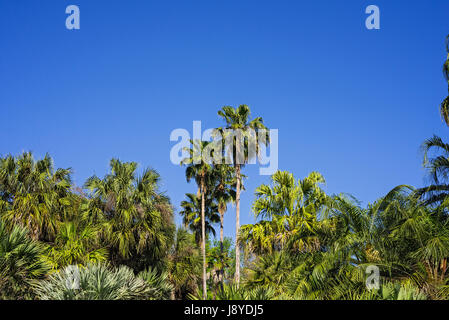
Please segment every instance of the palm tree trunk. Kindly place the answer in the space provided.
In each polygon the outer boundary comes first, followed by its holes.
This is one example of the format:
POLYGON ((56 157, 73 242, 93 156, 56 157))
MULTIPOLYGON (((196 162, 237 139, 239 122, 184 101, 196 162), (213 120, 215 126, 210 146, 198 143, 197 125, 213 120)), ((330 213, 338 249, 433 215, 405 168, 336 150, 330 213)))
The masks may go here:
POLYGON ((223 258, 224 246, 223 241, 224 243, 224 237, 223 233, 224 225, 224 213, 223 208, 221 208, 219 209, 220 217, 220 244, 221 260, 220 280, 221 284, 221 288, 223 291, 224 273, 224 263, 223 258))
POLYGON ((442 261, 442 267, 441 265, 442 272, 441 277, 441 281, 443 281, 446 273, 447 267, 447 260, 445 257, 442 261))
POLYGON ((203 299, 206 300, 207 298, 207 293, 206 272, 206 253, 205 246, 206 248, 205 229, 205 187, 204 178, 202 178, 201 181, 201 229, 202 227, 201 233, 202 231, 201 247, 203 259, 203 299))
POLYGON ((240 217, 240 185, 241 181, 240 180, 241 178, 240 165, 238 164, 235 165, 236 177, 237 181, 236 182, 236 240, 235 249, 236 261, 235 280, 237 284, 237 287, 239 287, 240 277, 240 260, 239 239, 240 217))
POLYGON ((224 247, 224 243, 223 245, 224 239, 223 231, 224 225, 224 213, 222 209, 220 209, 220 246, 221 252, 223 255, 224 247))

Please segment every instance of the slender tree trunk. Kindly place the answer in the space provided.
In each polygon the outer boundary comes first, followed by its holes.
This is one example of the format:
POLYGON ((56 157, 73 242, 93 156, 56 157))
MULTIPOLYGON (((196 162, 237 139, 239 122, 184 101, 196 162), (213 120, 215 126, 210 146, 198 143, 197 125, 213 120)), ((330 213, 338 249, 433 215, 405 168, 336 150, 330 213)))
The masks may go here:
POLYGON ((236 178, 237 179, 236 184, 236 238, 235 249, 236 261, 235 280, 237 284, 237 287, 239 287, 240 277, 240 260, 239 239, 240 217, 240 182, 241 184, 240 178, 241 180, 240 164, 235 164, 236 178))
POLYGON ((221 208, 219 209, 220 217, 220 243, 221 261, 220 280, 221 284, 221 288, 223 291, 224 273, 224 263, 223 259, 224 247, 223 241, 224 243, 224 237, 223 233, 224 225, 224 213, 223 208, 221 208))
POLYGON ((442 272, 441 277, 441 281, 443 281, 446 273, 447 267, 447 260, 445 257, 442 261, 442 267, 441 265, 442 272))
POLYGON ((206 272, 206 253, 205 246, 206 248, 205 226, 205 187, 204 178, 202 178, 201 181, 201 221, 202 235, 201 248, 203 259, 203 299, 206 300, 207 298, 207 293, 206 272))
POLYGON ((220 246, 221 252, 223 255, 224 247, 224 243, 223 245, 224 239, 223 231, 224 225, 224 214, 223 209, 220 209, 220 246))

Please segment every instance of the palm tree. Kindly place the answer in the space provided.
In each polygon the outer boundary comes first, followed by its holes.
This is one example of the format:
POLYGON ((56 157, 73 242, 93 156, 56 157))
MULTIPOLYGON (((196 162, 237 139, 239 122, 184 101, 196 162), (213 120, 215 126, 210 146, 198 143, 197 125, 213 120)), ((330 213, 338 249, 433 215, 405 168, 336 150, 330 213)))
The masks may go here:
POLYGON ((83 219, 92 224, 99 224, 102 228, 101 236, 110 249, 110 259, 114 265, 127 264, 137 271, 142 271, 150 265, 157 263, 163 263, 174 229, 172 207, 168 198, 159 190, 160 176, 154 169, 145 169, 140 177, 137 173, 137 163, 133 162, 126 163, 113 158, 110 163, 111 172, 102 179, 95 176, 88 179, 85 185, 91 192, 90 201, 84 210, 83 219))
POLYGON ((180 165, 186 165, 186 179, 188 183, 194 178, 199 189, 199 195, 201 198, 201 248, 203 260, 203 298, 206 299, 207 295, 206 271, 207 267, 206 256, 206 226, 205 215, 206 197, 208 190, 208 185, 210 185, 212 168, 212 164, 205 161, 203 154, 208 148, 210 142, 197 140, 195 141, 191 141, 193 148, 185 149, 189 152, 189 157, 182 160, 180 165))
MULTIPOLYGON (((223 246, 224 240, 224 215, 227 210, 227 204, 235 201, 236 196, 235 187, 235 181, 232 168, 226 164, 215 164, 213 170, 213 180, 215 184, 213 189, 212 196, 217 203, 218 207, 218 211, 220 215, 220 248, 222 259, 224 252, 223 253, 224 248, 223 246)), ((222 267, 220 273, 222 285, 224 280, 224 268, 222 267)), ((220 265, 224 266, 223 260, 220 265)))
POLYGON ((306 178, 296 182, 291 173, 278 171, 272 177, 272 185, 262 185, 257 190, 253 209, 260 221, 255 224, 242 227, 241 238, 248 244, 253 256, 245 281, 246 288, 275 288, 276 296, 281 299, 346 299, 409 298, 436 297, 445 296, 449 290, 446 284, 449 253, 448 218, 440 208, 434 209, 425 206, 415 197, 412 189, 406 186, 399 186, 367 208, 361 208, 356 200, 346 195, 328 196, 318 186, 325 181, 319 173, 313 173, 306 178), (394 296, 367 292, 365 270, 370 264, 379 267, 383 283, 391 283, 402 293, 394 296), (407 290, 409 281, 416 286, 407 290))
MULTIPOLYGON (((235 199, 236 207, 236 267, 235 280, 238 286, 240 282, 240 249, 239 245, 240 217, 240 208, 241 176, 241 168, 249 159, 255 155, 250 152, 249 148, 250 132, 253 131, 257 134, 260 129, 267 129, 263 123, 263 119, 258 117, 250 121, 250 108, 246 105, 241 105, 236 108, 229 106, 225 106, 220 110, 218 111, 218 115, 224 119, 226 123, 226 127, 217 129, 223 134, 227 130, 238 130, 244 136, 249 138, 244 141, 243 146, 244 150, 240 150, 241 146, 240 142, 236 141, 237 137, 233 137, 232 144, 229 148, 233 149, 226 152, 231 152, 233 156, 233 160, 236 182, 236 195, 235 199), (242 159, 243 157, 243 163, 240 163, 242 159)), ((256 135, 256 148, 260 145, 256 135)))
MULTIPOLYGON (((249 289, 239 287, 235 284, 225 285, 219 290, 215 298, 217 300, 272 300, 276 297, 275 290, 271 287, 258 287, 253 289, 247 290, 249 289)), ((198 293, 195 295, 190 293, 189 298, 192 300, 199 300, 200 295, 198 293)))
POLYGON ((169 278, 174 288, 171 298, 173 300, 186 298, 187 295, 196 291, 198 280, 201 278, 202 266, 200 253, 196 244, 194 236, 184 228, 179 228, 176 230, 174 242, 169 252, 168 264, 169 278))
POLYGON ((107 250, 99 245, 99 238, 100 230, 99 226, 89 225, 84 225, 79 221, 66 221, 68 222, 63 222, 59 228, 59 232, 53 244, 48 246, 47 252, 45 254, 46 258, 55 270, 71 265, 77 265, 84 266, 90 263, 105 262, 107 259, 107 250))
POLYGON ((10 230, 15 225, 20 225, 28 228, 33 239, 45 241, 52 241, 57 232, 57 228, 58 222, 62 220, 70 209, 72 204, 71 181, 71 169, 60 169, 54 170, 52 158, 47 154, 42 160, 35 161, 31 153, 26 152, 16 158, 10 156, 0 159, 0 201, 4 209, 2 213, 2 218, 10 230))
POLYGON ((318 217, 328 198, 318 185, 325 182, 321 174, 314 172, 302 180, 295 181, 293 174, 283 171, 277 171, 271 178, 271 185, 262 185, 256 189, 256 199, 253 205, 253 209, 256 219, 264 219, 255 224, 242 226, 241 239, 246 241, 253 252, 262 253, 283 250, 291 250, 310 251, 320 247, 320 242, 316 235, 318 224, 318 217))
MULTIPOLYGON (((202 234, 201 211, 201 198, 194 194, 188 193, 187 192, 186 196, 188 200, 183 200, 181 203, 181 207, 184 209, 178 213, 183 217, 183 223, 184 227, 189 229, 195 236, 196 243, 201 246, 202 234)), ((215 230, 213 224, 219 222, 219 217, 217 214, 218 206, 214 202, 210 195, 206 195, 205 208, 205 233, 207 239, 207 235, 212 234, 215 236, 215 230)))
POLYGON ((154 291, 153 295, 155 300, 169 300, 174 289, 173 285, 170 283, 169 274, 166 270, 161 272, 154 268, 151 267, 146 270, 141 272, 138 276, 146 281, 146 282, 154 291))
POLYGON ((34 298, 31 289, 33 280, 41 279, 46 276, 50 269, 49 265, 42 259, 43 247, 40 243, 28 237, 28 232, 25 228, 18 226, 14 226, 11 232, 8 231, 4 223, 0 223, 0 299, 25 299, 34 298))

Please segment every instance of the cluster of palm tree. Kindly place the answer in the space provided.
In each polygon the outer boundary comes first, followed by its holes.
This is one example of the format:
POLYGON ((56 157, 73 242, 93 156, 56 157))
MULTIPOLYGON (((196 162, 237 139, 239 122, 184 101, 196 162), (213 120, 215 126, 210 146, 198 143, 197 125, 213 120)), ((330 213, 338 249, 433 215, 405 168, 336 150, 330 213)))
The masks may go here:
POLYGON ((0 159, 0 294, 2 299, 24 299, 35 298, 50 299, 65 298, 69 299, 106 298, 155 298, 170 297, 172 284, 168 274, 171 258, 178 253, 173 252, 175 231, 172 206, 167 196, 159 190, 160 176, 154 169, 146 169, 139 175, 136 162, 125 163, 113 158, 110 163, 110 172, 103 179, 93 176, 86 181, 83 189, 75 187, 72 182, 70 169, 54 169, 52 160, 47 154, 43 159, 35 161, 31 153, 24 153, 18 157, 8 156, 0 159), (63 287, 67 268, 80 267, 81 289, 63 287), (87 296, 90 287, 101 288, 106 291, 87 296), (121 277, 124 282, 112 283, 121 277))
MULTIPOLYGON (((240 195, 243 187, 242 182, 243 176, 241 172, 243 166, 255 155, 250 152, 250 143, 254 142, 257 148, 262 141, 251 137, 249 132, 257 132, 266 128, 261 117, 257 117, 251 120, 250 108, 246 105, 241 105, 236 108, 225 106, 217 113, 225 122, 225 126, 214 129, 215 135, 221 138, 212 142, 199 140, 191 141, 191 147, 186 149, 188 157, 182 160, 181 164, 186 166, 186 178, 189 183, 193 178, 198 186, 197 195, 191 194, 186 194, 188 200, 181 202, 184 224, 197 235, 197 239, 201 244, 201 253, 203 262, 202 287, 203 300, 207 298, 207 260, 206 249, 207 235, 211 233, 215 236, 215 231, 212 225, 220 221, 220 245, 222 258, 221 265, 224 265, 223 236, 224 215, 230 202, 236 203, 236 235, 240 232, 240 195), (231 136, 231 143, 227 143, 230 134, 238 131, 241 136, 235 135, 231 136), (232 164, 227 163, 230 157, 232 164), (220 148, 212 148, 218 144, 220 148)), ((237 287, 240 282, 240 249, 239 238, 236 236, 235 264, 235 280, 237 287)), ((220 281, 224 284, 224 268, 220 270, 220 281)))
MULTIPOLYGON (((217 299, 250 299, 255 291, 262 299, 448 299, 448 288, 447 259, 449 255, 449 219, 448 215, 449 197, 449 146, 440 138, 435 136, 423 143, 424 165, 428 170, 432 183, 427 187, 416 189, 410 186, 398 186, 382 198, 364 208, 350 195, 326 195, 319 185, 325 182, 321 174, 314 172, 302 180, 296 180, 292 173, 279 171, 271 177, 271 185, 263 185, 256 189, 253 210, 257 223, 239 227, 239 207, 241 180, 241 166, 233 159, 234 176, 229 185, 235 188, 236 217, 235 272, 235 281, 222 279, 222 286, 212 296, 217 299), (373 269, 379 271, 377 287, 368 286, 366 273, 373 269), (240 286, 240 251, 245 255, 243 278, 240 286), (434 156, 430 154, 434 149, 440 152, 434 156)), ((185 223, 192 217, 202 224, 200 239, 204 249, 207 233, 214 233, 212 226, 216 219, 217 204, 214 195, 214 172, 216 166, 198 159, 196 167, 191 165, 197 144, 197 150, 209 152, 208 142, 192 142, 191 157, 187 159, 187 178, 195 177, 199 187, 197 199, 201 199, 202 205, 190 206, 196 208, 195 213, 191 210, 184 210, 185 223)), ((219 113, 225 120, 228 128, 248 128, 246 117, 250 112, 243 105, 238 108, 224 107, 219 113)), ((203 290, 190 298, 210 298, 206 291, 205 252, 203 248, 203 290)), ((446 97, 439 108, 444 121, 449 125, 449 105, 446 97)), ((449 84, 449 48, 446 44, 448 58, 442 70, 449 84)), ((262 120, 257 117, 252 128, 264 128, 262 120)), ((182 205, 186 209, 194 201, 185 201, 182 205)), ((246 149, 242 151, 245 156, 249 154, 246 149)), ((234 153, 238 146, 232 145, 234 153)))
POLYGON ((274 289, 274 298, 283 299, 384 299, 387 291, 396 292, 401 298, 432 299, 448 298, 448 289, 447 259, 449 255, 449 220, 443 207, 431 207, 418 197, 414 188, 400 185, 384 197, 363 209, 356 200, 345 194, 327 196, 318 185, 324 181, 320 174, 314 172, 304 179, 296 181, 291 173, 279 171, 272 176, 272 185, 263 185, 256 190, 257 198, 253 206, 256 216, 261 219, 255 224, 243 226, 240 236, 251 254, 250 262, 246 270, 244 285, 247 290, 259 288, 274 289), (380 287, 376 289, 367 288, 367 270, 373 266, 379 269, 380 287))

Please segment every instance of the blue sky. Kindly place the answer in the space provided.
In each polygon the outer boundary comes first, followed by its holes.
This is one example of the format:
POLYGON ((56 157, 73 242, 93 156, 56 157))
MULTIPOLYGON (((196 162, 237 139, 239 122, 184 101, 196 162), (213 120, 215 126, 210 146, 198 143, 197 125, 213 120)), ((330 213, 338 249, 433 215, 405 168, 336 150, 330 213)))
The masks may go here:
MULTIPOLYGON (((169 140, 170 132, 178 127, 192 131, 192 120, 202 120, 204 129, 222 125, 216 111, 224 105, 248 104, 255 116, 263 116, 267 127, 279 129, 279 168, 302 178, 312 171, 320 171, 328 181, 324 189, 329 193, 349 192, 367 205, 400 183, 421 186, 426 182, 419 147, 423 140, 436 133, 447 140, 448 129, 440 121, 438 106, 448 91, 441 70, 445 55, 444 39, 449 32, 449 1, 379 1, 210 1, 25 1, 1 0, 0 5, 0 106, 3 137, 0 141, 0 154, 17 154, 31 149, 38 158, 48 152, 53 156, 58 167, 73 167, 75 183, 81 186, 92 173, 103 177, 113 156, 157 169, 163 178, 163 187, 177 209, 185 193, 195 191, 196 186, 186 183, 183 168, 170 164, 169 150, 175 143, 169 140), (81 13, 81 30, 65 29, 65 7, 71 4, 79 5, 81 13), (381 11, 381 30, 365 29, 365 7, 376 4, 381 11)), ((248 166, 244 171, 249 177, 242 199, 241 223, 253 223, 250 208, 256 186, 268 181, 268 176, 258 176, 258 167, 248 166)), ((234 236, 234 207, 225 218, 225 235, 234 236)))

